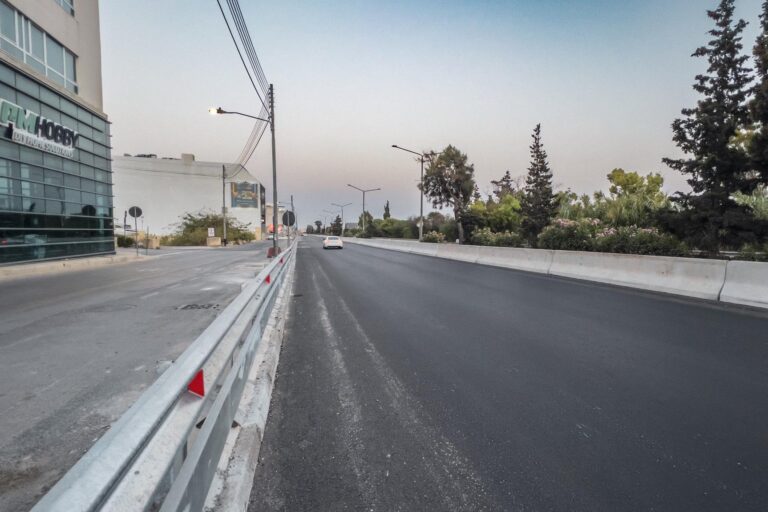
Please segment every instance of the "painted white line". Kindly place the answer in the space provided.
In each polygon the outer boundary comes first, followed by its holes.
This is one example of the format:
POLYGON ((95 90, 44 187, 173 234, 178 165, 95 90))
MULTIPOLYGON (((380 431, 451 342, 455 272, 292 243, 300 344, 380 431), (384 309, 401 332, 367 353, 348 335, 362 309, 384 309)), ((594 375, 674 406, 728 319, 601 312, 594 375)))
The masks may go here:
POLYGON ((159 295, 160 292, 159 291, 155 291, 144 295, 139 298, 142 299, 146 299, 154 296, 159 295))

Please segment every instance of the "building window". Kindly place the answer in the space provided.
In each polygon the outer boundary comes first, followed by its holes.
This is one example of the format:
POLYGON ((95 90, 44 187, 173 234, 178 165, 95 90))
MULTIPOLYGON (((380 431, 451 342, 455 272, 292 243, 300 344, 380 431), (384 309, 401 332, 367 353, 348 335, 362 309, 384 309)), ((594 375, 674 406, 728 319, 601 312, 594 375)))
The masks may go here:
MULTIPOLYGON (((17 61, 25 63, 39 73, 44 75, 60 85, 75 93, 79 92, 76 77, 76 56, 70 51, 35 25, 27 18, 4 2, 0 0, 0 48, 17 61)), ((71 3, 66 0, 55 0, 59 3, 65 3, 71 7, 71 3)))
POLYGON ((74 0, 53 0, 68 13, 74 16, 74 0))

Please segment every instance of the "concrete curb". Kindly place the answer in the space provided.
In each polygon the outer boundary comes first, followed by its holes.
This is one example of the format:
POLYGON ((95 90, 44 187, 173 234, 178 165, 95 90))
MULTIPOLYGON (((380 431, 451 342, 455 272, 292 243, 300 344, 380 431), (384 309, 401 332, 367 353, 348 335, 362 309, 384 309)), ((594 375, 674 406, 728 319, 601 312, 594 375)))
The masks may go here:
POLYGON ((276 300, 275 307, 265 330, 263 341, 258 347, 235 419, 237 426, 232 428, 227 440, 213 481, 206 500, 204 511, 247 511, 268 414, 285 330, 285 324, 290 313, 290 298, 293 294, 294 274, 296 259, 294 255, 286 282, 276 300))
POLYGON ((35 276, 49 275, 100 267, 104 266, 137 262, 141 261, 145 261, 149 258, 143 256, 127 255, 112 255, 50 261, 35 263, 28 263, 4 267, 0 267, 0 281, 9 281, 17 279, 35 276))
POLYGON ((453 260, 602 283, 759 308, 768 309, 768 263, 763 263, 672 257, 512 248, 496 248, 476 246, 462 246, 450 244, 424 244, 414 241, 379 239, 364 239, 344 238, 345 242, 382 249, 433 256, 453 260), (420 245, 437 247, 425 249, 420 245))

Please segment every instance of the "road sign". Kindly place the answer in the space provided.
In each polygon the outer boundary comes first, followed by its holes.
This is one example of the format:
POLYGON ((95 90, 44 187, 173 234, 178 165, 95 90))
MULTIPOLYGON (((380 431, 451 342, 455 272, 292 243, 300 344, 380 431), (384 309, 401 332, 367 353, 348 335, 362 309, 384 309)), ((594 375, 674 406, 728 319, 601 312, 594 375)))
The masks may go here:
POLYGON ((143 212, 141 208, 136 206, 134 206, 129 208, 128 212, 131 217, 136 218, 141 217, 143 212))
POLYGON ((208 237, 214 237, 215 235, 215 228, 211 227, 209 227, 208 230, 208 237))
POLYGON ((283 219, 283 224, 288 226, 292 226, 294 225, 296 220, 295 218, 295 214, 291 211, 287 211, 283 213, 282 221, 283 219))

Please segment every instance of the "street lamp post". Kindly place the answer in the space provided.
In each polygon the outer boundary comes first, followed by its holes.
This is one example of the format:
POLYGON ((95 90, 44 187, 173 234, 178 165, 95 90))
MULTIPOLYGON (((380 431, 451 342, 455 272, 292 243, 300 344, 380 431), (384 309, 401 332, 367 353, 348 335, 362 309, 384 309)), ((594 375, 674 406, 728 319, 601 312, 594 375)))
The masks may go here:
POLYGON ((269 103, 269 118, 267 119, 239 112, 225 110, 220 107, 208 109, 212 115, 230 114, 237 115, 269 123, 272 139, 272 159, 273 197, 273 256, 278 255, 278 235, 277 231, 278 221, 277 179, 276 160, 275 123, 274 89, 272 84, 270 84, 268 97, 269 103))
POLYGON ((352 203, 339 204, 335 203, 331 203, 331 205, 338 207, 341 209, 342 224, 342 230, 341 234, 342 238, 344 236, 345 228, 345 224, 344 207, 351 205, 352 203))
POLYGON ((365 234, 365 194, 369 192, 381 190, 381 188, 367 189, 362 189, 350 184, 346 185, 350 187, 362 192, 363 197, 363 201, 362 206, 363 206, 362 215, 362 230, 365 234))
MULTIPOLYGON (((327 214, 333 215, 337 215, 339 213, 337 212, 324 209, 323 212, 327 214)), ((328 228, 327 223, 328 215, 326 215, 325 218, 324 234, 328 234, 327 230, 328 228)))
POLYGON ((401 147, 397 145, 392 145, 392 149, 393 148, 408 152, 419 156, 421 167, 421 171, 420 188, 421 192, 420 201, 420 211, 419 234, 419 241, 422 241, 423 237, 423 232, 424 218, 423 214, 424 196, 423 186, 424 170, 424 162, 425 154, 417 152, 407 149, 401 147))

